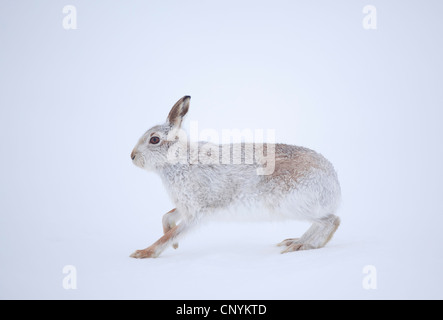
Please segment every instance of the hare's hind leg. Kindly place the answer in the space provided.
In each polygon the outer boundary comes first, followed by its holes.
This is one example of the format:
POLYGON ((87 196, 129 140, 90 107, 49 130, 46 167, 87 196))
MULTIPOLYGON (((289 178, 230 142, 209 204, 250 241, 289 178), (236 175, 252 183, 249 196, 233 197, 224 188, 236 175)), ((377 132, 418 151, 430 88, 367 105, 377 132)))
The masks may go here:
MULTIPOLYGON (((169 230, 170 230, 175 227, 177 223, 180 218, 180 214, 175 208, 163 215, 162 219, 163 231, 165 235, 169 230)), ((173 248, 176 249, 178 248, 178 242, 174 242, 172 245, 173 248)))
POLYGON ((319 220, 314 222, 310 228, 303 234, 301 238, 291 239, 287 239, 278 244, 278 246, 285 246, 288 247, 281 252, 284 253, 301 250, 317 249, 323 247, 327 244, 334 234, 340 224, 340 218, 334 215, 329 215, 319 220))

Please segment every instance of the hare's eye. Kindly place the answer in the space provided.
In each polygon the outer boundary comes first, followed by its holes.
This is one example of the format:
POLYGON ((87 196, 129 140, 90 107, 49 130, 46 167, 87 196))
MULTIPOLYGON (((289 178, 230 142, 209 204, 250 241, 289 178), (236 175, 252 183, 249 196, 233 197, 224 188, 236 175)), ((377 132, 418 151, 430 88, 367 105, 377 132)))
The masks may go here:
POLYGON ((155 136, 153 137, 151 137, 150 142, 152 144, 158 144, 160 142, 160 138, 155 136))

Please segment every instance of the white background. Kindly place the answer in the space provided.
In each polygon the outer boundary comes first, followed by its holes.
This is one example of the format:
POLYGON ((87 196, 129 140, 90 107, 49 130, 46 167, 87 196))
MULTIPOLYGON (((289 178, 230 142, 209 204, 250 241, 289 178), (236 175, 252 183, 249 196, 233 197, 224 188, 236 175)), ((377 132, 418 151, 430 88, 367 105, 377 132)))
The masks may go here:
POLYGON ((443 298, 442 290, 443 156, 442 144, 443 64, 441 1, 191 1, 1 1, 0 6, 0 298, 36 298, 255 299, 352 298, 358 299, 443 298), (305 146, 321 152, 337 167, 344 199, 339 214, 343 222, 332 241, 324 249, 281 255, 274 244, 288 237, 298 237, 310 226, 304 222, 208 223, 183 239, 178 250, 167 249, 159 259, 135 260, 128 255, 149 245, 162 234, 161 215, 173 208, 158 177, 132 166, 129 155, 141 134, 153 125, 163 122, 173 103, 186 93, 193 97, 186 125, 197 120, 201 129, 275 129, 277 141, 305 146), (364 30, 362 8, 369 3, 377 7, 377 30, 364 30), (78 30, 63 30, 63 6, 76 5, 78 30), (363 266, 372 264, 377 270, 377 290, 363 290, 363 266), (77 267, 77 290, 64 290, 62 285, 64 265, 77 267))

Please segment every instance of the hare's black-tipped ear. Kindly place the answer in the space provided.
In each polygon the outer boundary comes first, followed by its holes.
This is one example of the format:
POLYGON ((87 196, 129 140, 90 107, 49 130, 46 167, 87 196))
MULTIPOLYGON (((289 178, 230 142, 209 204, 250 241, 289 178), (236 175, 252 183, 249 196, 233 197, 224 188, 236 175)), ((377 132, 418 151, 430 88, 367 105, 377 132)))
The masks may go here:
POLYGON ((167 122, 172 126, 178 128, 180 128, 183 119, 189 109, 190 100, 191 96, 184 96, 176 102, 174 106, 172 108, 167 118, 167 122))

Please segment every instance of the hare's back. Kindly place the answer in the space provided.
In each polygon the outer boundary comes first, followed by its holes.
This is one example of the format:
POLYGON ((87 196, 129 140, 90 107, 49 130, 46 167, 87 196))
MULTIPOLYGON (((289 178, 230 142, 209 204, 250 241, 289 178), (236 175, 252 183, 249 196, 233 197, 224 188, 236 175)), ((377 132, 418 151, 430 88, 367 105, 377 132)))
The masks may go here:
POLYGON ((283 144, 275 144, 275 158, 274 171, 269 175, 265 176, 265 181, 270 182, 285 189, 298 189, 309 184, 318 183, 322 180, 327 179, 338 183, 336 173, 331 163, 324 157, 320 154, 308 148, 283 144))

